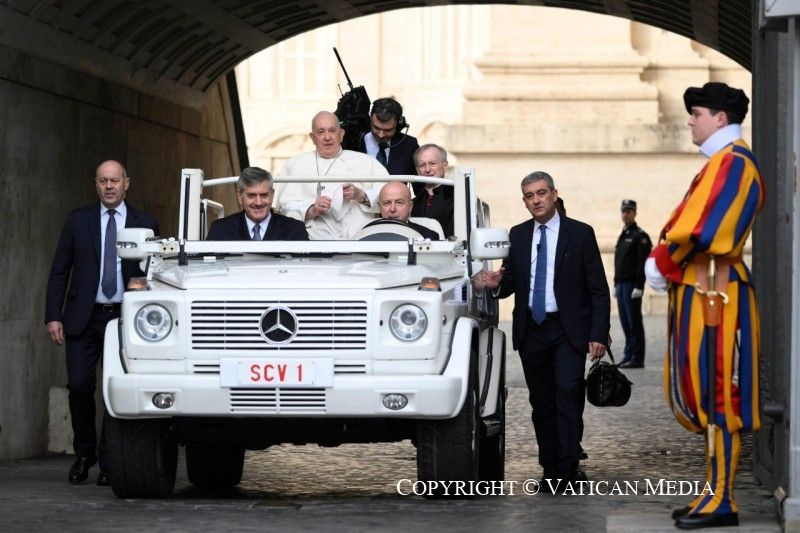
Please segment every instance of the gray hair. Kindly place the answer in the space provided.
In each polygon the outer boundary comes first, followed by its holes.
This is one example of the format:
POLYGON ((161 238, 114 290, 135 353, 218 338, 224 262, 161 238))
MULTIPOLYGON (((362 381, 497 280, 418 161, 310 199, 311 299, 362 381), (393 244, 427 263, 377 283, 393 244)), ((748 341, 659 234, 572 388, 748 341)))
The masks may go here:
POLYGON ((521 188, 523 188, 527 185, 534 182, 543 180, 547 185, 548 189, 553 190, 555 189, 554 181, 552 177, 547 173, 543 171, 534 171, 523 178, 521 184, 521 188))
POLYGON ((242 172, 236 183, 236 188, 237 192, 242 193, 245 188, 260 184, 266 181, 270 189, 273 189, 273 177, 269 172, 259 167, 247 167, 242 172))
POLYGON ((430 149, 434 149, 438 151, 440 162, 447 161, 447 153, 445 149, 438 145, 433 143, 429 143, 421 146, 414 152, 413 158, 415 165, 418 163, 418 159, 420 154, 424 151, 430 149))

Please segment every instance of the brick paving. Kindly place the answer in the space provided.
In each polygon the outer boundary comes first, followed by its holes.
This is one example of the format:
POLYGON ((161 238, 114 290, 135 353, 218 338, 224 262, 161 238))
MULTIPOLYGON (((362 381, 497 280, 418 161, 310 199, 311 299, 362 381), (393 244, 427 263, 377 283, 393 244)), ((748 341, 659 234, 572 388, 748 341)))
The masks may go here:
MULTIPOLYGON (((181 464, 174 497, 160 501, 116 500, 110 490, 87 484, 78 487, 66 484, 66 473, 72 458, 66 455, 0 463, 0 531, 30 531, 38 529, 69 531, 139 531, 156 528, 160 531, 407 531, 420 528, 453 531, 468 529, 475 531, 675 531, 669 516, 670 509, 684 505, 692 497, 647 494, 646 482, 656 485, 659 480, 704 481, 703 437, 688 433, 675 422, 665 405, 660 381, 665 344, 663 315, 644 318, 648 337, 646 368, 624 371, 634 383, 632 400, 622 408, 597 408, 586 404, 584 446, 590 458, 583 465, 591 481, 619 482, 621 488, 640 484, 634 493, 608 495, 560 496, 522 494, 521 486, 524 480, 541 478, 524 381, 516 353, 509 351, 507 368, 509 388, 506 479, 517 482, 513 495, 478 497, 470 500, 430 501, 417 496, 399 496, 395 488, 400 479, 416 480, 415 449, 409 442, 386 444, 356 444, 330 448, 314 446, 281 446, 247 454, 244 478, 239 487, 227 494, 207 494, 189 485, 181 464)), ((752 437, 745 439, 736 490, 740 511, 740 531, 780 531, 768 493, 759 486, 752 473, 752 437)), ((614 319, 614 350, 621 353, 622 336, 614 319)))

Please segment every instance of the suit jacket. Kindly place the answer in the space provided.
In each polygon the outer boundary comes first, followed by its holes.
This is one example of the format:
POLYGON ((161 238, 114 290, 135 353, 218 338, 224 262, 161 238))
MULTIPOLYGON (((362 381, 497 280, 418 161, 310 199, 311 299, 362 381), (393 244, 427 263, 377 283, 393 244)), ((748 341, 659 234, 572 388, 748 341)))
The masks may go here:
POLYGON ((419 183, 413 183, 416 195, 413 201, 411 216, 416 217, 426 217, 436 219, 441 225, 444 233, 444 237, 448 238, 454 234, 454 210, 453 187, 447 186, 440 186, 432 190, 434 195, 430 196, 424 189, 425 184, 419 183))
MULTIPOLYGON (((205 240, 212 241, 222 241, 251 240, 252 237, 248 230, 244 210, 213 222, 205 240)), ((303 222, 277 213, 272 211, 267 229, 261 240, 309 240, 307 231, 303 222)))
MULTIPOLYGON (((588 342, 593 341, 607 345, 610 326, 610 295, 598 246, 593 230, 589 225, 566 217, 561 217, 555 259, 554 292, 561 320, 570 342, 577 351, 584 353, 588 350, 588 342)), ((504 272, 498 294, 502 299, 514 293, 515 301, 513 316, 513 346, 516 351, 523 344, 527 321, 530 314, 529 301, 531 273, 531 253, 534 225, 532 219, 512 228, 510 232, 511 247, 509 256, 503 261, 504 272)))
MULTIPOLYGON (((65 334, 73 336, 81 334, 87 325, 92 313, 100 280, 101 237, 100 202, 96 201, 89 205, 73 210, 68 216, 57 245, 50 271, 46 295, 45 322, 59 321, 63 323, 65 334)), ((137 210, 126 201, 126 227, 151 228, 157 236, 159 232, 158 223, 150 214, 137 210)), ((123 281, 123 287, 127 287, 130 278, 144 275, 140 268, 138 261, 123 260, 121 266, 123 281)))
MULTIPOLYGON (((398 132, 392 138, 389 143, 390 145, 389 156, 387 164, 387 170, 390 175, 416 175, 416 169, 413 158, 413 154, 419 147, 418 141, 415 137, 398 132)), ((366 153, 366 145, 364 139, 364 134, 360 137, 359 152, 366 153)), ((367 132, 365 135, 371 134, 371 132, 367 132)))

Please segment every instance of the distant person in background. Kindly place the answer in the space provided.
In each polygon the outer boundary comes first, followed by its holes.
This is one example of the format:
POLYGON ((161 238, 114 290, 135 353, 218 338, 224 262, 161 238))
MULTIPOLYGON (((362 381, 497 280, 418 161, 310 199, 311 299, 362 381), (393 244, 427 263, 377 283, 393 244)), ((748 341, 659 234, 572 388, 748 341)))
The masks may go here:
MULTIPOLYGON (((432 184, 414 183, 415 196, 411 216, 418 217, 426 217, 436 219, 441 225, 446 239, 454 234, 454 227, 453 210, 454 206, 453 195, 453 187, 444 185, 432 184)), ((414 160, 417 174, 421 176, 444 178, 448 166, 447 153, 445 149, 435 144, 425 144, 414 153, 414 160)))
POLYGON ((390 97, 376 99, 373 103, 370 113, 370 131, 364 133, 361 140, 360 151, 378 160, 387 170, 390 175, 415 175, 415 170, 413 156, 419 145, 417 139, 402 131, 408 129, 402 107, 398 101, 390 97))
POLYGON ((620 321, 626 339, 623 358, 618 365, 624 368, 642 368, 644 364, 646 341, 642 313, 642 300, 645 281, 644 264, 652 249, 652 243, 648 234, 638 226, 635 220, 637 213, 637 202, 626 198, 621 204, 621 216, 624 227, 618 239, 615 249, 614 295, 617 300, 620 321))

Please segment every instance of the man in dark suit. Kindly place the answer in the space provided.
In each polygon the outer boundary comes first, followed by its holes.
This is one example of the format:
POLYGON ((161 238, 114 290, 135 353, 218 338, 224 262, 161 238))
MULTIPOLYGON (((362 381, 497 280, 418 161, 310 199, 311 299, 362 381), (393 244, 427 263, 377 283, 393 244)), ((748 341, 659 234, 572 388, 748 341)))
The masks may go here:
MULTIPOLYGON (((381 218, 396 220, 404 223, 422 235, 423 238, 434 240, 440 240, 438 233, 422 225, 409 221, 412 205, 411 194, 407 184, 399 181, 393 181, 385 184, 380 191, 378 200, 381 211, 381 218)), ((368 224, 374 224, 374 221, 368 224)))
POLYGON ((559 215, 556 209, 557 193, 551 176, 544 172, 533 172, 522 180, 523 200, 533 219, 513 227, 510 232, 511 250, 500 271, 479 273, 474 280, 475 286, 493 289, 493 295, 502 299, 514 293, 513 330, 513 348, 519 351, 533 409, 532 418, 539 449, 539 461, 544 470, 545 488, 556 490, 558 479, 562 480, 559 490, 576 481, 586 480, 586 475, 578 469, 581 417, 584 401, 584 378, 585 356, 588 351, 593 360, 603 356, 609 338, 610 320, 610 296, 597 242, 592 228, 584 223, 559 215))
POLYGON ((102 431, 98 448, 95 423, 95 403, 96 367, 102 353, 105 329, 108 321, 119 317, 123 291, 132 277, 144 275, 136 261, 121 261, 116 254, 116 228, 129 227, 151 228, 157 236, 160 228, 154 218, 123 201, 130 182, 124 167, 118 161, 108 160, 99 165, 96 170, 95 183, 99 201, 73 211, 69 215, 60 236, 52 264, 47 288, 45 320, 49 338, 59 346, 66 341, 66 359, 69 395, 76 459, 69 471, 69 483, 81 483, 86 480, 90 468, 99 460, 100 473, 96 483, 102 486, 110 484, 102 431))
MULTIPOLYGON (((417 217, 427 217, 436 219, 441 225, 444 232, 444 237, 448 238, 454 234, 454 212, 453 187, 433 184, 414 183, 415 196, 411 215, 417 217)), ((414 158, 417 174, 421 176, 444 178, 448 166, 447 153, 445 149, 435 144, 424 144, 414 154, 414 158)))
POLYGON ((363 134, 360 145, 359 150, 377 159, 387 170, 390 175, 415 175, 414 153, 419 146, 416 138, 401 131, 408 128, 403 112, 402 106, 393 97, 375 99, 370 114, 370 131, 363 134))
POLYGON ((250 240, 310 240, 304 224, 298 220, 273 212, 271 207, 274 197, 274 189, 272 175, 267 171, 258 167, 248 167, 243 170, 236 184, 238 202, 242 208, 241 211, 213 222, 206 239, 211 241, 250 240))

